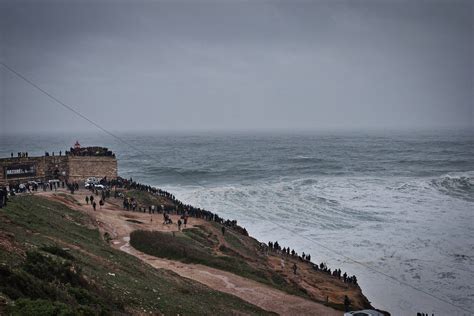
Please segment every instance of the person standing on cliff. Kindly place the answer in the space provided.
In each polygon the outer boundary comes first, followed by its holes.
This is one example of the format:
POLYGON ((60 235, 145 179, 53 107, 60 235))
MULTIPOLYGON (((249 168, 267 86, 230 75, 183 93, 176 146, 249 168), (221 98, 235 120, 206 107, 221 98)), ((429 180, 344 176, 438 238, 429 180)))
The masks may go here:
POLYGON ((87 196, 86 195, 85 199, 87 206, 89 202, 89 197, 87 196))
POLYGON ((296 275, 297 270, 297 266, 296 263, 294 263, 292 268, 295 275, 296 275))
POLYGON ((349 312, 350 310, 351 301, 350 300, 346 294, 344 297, 344 302, 345 312, 349 312))

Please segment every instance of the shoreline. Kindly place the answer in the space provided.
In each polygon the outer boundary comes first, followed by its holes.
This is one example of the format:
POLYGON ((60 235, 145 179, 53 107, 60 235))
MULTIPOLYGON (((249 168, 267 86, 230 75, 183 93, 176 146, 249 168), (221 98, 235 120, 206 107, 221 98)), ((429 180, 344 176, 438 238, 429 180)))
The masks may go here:
MULTIPOLYGON (((211 223, 214 222, 218 224, 223 225, 236 232, 244 236, 248 236, 247 230, 237 224, 237 222, 229 220, 225 220, 214 213, 185 204, 180 201, 172 194, 166 191, 139 184, 138 183, 121 179, 109 183, 114 192, 121 192, 125 194, 127 191, 134 192, 145 192, 157 196, 162 197, 164 196, 177 204, 173 212, 170 208, 164 207, 164 211, 174 215, 172 216, 179 216, 183 214, 183 210, 189 211, 191 217, 200 219, 211 223)), ((140 202, 136 207, 135 211, 122 209, 120 212, 139 215, 140 214, 146 215, 148 209, 142 205, 140 202)), ((298 259, 303 264, 316 266, 315 264, 296 254, 292 255, 290 254, 288 258, 298 259)), ((265 245, 268 251, 275 256, 283 258, 288 255, 281 255, 281 248, 269 251, 267 246, 265 245)), ((80 193, 82 196, 86 191, 86 196, 90 190, 81 189, 75 193, 80 193)), ((338 281, 336 276, 332 282, 338 283, 342 281, 340 275, 338 281)), ((45 192, 56 196, 55 190, 45 192)), ((67 192, 67 190, 60 189, 57 193, 67 192)), ((74 199, 74 195, 66 194, 74 199)), ((325 275, 328 273, 320 270, 325 275)), ((360 289, 360 288, 356 283, 356 288, 360 289)), ((41 190, 38 194, 42 195, 41 190)), ((317 266, 315 271, 318 271, 317 266)), ((365 298, 362 293, 360 294, 365 298)), ((97 211, 100 212, 99 208, 97 211)))
MULTIPOLYGON (((348 262, 342 259, 329 259, 333 261, 332 265, 341 267, 343 265, 348 270, 359 276, 360 283, 361 287, 373 305, 383 310, 391 311, 394 315, 401 314, 415 314, 418 312, 429 312, 429 314, 442 315, 446 314, 457 315, 468 315, 462 308, 458 308, 437 300, 425 294, 418 291, 399 284, 383 276, 376 275, 354 263, 348 262)), ((261 240, 271 240, 277 235, 281 238, 287 238, 290 246, 298 246, 303 244, 308 246, 303 249, 320 249, 320 251, 313 251, 316 259, 321 259, 335 257, 332 253, 320 256, 316 253, 326 253, 326 250, 315 247, 311 248, 310 242, 304 241, 298 241, 287 231, 275 225, 267 225, 254 224, 258 219, 249 215, 247 218, 249 225, 241 221, 244 226, 248 228, 250 234, 261 240)), ((194 194, 192 189, 185 190, 178 190, 176 194, 179 198, 193 204, 200 205, 200 201, 208 201, 208 196, 200 200, 200 194, 194 194)), ((333 247, 337 247, 337 245, 348 238, 341 238, 340 233, 333 231, 319 238, 335 241, 333 247)), ((222 215, 226 216, 231 210, 218 202, 214 204, 213 209, 218 209, 229 210, 222 215)), ((399 269, 392 273, 392 275, 403 275, 403 270, 399 269)), ((171 191, 175 186, 165 186, 171 191)), ((361 257, 361 261, 368 260, 361 257)), ((422 285, 418 285, 414 284, 423 289, 422 285)), ((441 293, 436 294, 442 297, 441 293)), ((249 214, 247 211, 244 216, 249 214)))

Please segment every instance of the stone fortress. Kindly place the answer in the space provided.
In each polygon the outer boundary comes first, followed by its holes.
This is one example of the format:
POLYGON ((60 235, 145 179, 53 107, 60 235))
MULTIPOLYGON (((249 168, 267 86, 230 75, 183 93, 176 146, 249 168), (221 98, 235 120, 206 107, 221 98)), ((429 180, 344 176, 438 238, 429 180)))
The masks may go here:
POLYGON ((103 147, 81 147, 77 141, 74 147, 64 153, 60 152, 56 155, 47 153, 43 156, 35 157, 29 157, 24 153, 12 154, 10 158, 0 158, 0 186, 3 185, 23 183, 30 181, 46 181, 54 179, 69 182, 82 182, 89 177, 113 179, 117 178, 117 161, 114 153, 103 147))

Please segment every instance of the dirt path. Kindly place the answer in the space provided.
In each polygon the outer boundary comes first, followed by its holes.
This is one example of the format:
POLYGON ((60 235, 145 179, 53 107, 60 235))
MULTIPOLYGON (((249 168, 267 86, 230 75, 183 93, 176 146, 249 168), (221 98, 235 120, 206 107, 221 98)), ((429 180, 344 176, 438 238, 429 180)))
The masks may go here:
MULTIPOLYGON (((180 262, 154 257, 143 253, 133 248, 129 243, 131 232, 138 229, 164 231, 178 231, 177 224, 163 225, 163 218, 161 214, 150 215, 146 213, 130 212, 124 211, 111 199, 112 203, 108 203, 103 207, 94 212, 91 206, 85 204, 85 196, 90 192, 83 190, 75 193, 74 198, 81 204, 79 205, 57 194, 61 192, 42 192, 38 194, 65 204, 72 208, 86 213, 92 216, 101 230, 110 234, 113 238, 111 242, 114 247, 132 255, 158 269, 165 269, 173 271, 183 277, 197 281, 219 291, 231 294, 266 310, 275 312, 282 315, 340 315, 344 313, 309 300, 283 292, 252 280, 244 278, 228 272, 197 264, 185 264, 180 262), (142 223, 131 222, 128 220, 138 221, 142 223)), ((196 225, 203 224, 202 220, 189 217, 188 228, 196 225)), ((178 217, 174 215, 172 219, 175 224, 178 217)))

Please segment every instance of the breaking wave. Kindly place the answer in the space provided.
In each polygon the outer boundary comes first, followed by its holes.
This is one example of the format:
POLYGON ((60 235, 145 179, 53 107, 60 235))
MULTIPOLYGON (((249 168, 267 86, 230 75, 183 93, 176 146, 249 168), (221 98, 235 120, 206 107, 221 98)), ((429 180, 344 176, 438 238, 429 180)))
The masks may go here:
POLYGON ((466 172, 468 173, 448 174, 444 175, 436 179, 432 179, 430 182, 431 186, 441 192, 448 195, 469 200, 470 201, 474 201, 474 172, 466 172))

